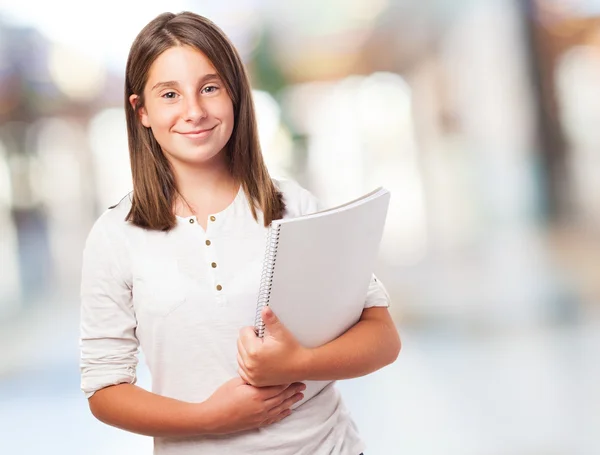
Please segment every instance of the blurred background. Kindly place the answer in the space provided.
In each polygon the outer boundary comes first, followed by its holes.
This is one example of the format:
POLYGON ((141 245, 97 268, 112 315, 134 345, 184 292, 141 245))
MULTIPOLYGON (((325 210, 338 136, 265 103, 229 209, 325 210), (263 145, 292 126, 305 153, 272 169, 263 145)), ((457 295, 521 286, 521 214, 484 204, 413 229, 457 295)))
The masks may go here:
MULTIPOLYGON (((237 46, 251 74, 263 150, 272 175, 293 177, 331 206, 357 197, 380 185, 391 190, 392 200, 376 273, 387 286, 393 301, 392 311, 404 344, 397 362, 368 377, 338 383, 367 444, 366 454, 517 455, 588 455, 600 453, 600 93, 600 1, 590 0, 261 0, 198 1, 94 2, 0 0, 0 454, 131 455, 151 453, 151 439, 107 427, 94 419, 79 388, 78 352, 79 282, 82 246, 95 218, 131 190, 123 100, 124 68, 129 47, 139 30, 160 12, 190 10, 206 16, 221 26, 237 46)), ((141 366, 138 385, 149 387, 148 372, 141 366)))

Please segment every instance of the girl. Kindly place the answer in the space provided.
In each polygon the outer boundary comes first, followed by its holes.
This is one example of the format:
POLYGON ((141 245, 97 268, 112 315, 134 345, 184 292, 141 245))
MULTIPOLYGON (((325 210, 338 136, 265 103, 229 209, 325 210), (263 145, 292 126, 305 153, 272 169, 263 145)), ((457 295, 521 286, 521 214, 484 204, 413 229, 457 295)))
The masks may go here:
POLYGON ((186 12, 160 15, 141 31, 131 48, 126 68, 125 103, 134 192, 99 217, 89 234, 84 251, 81 292, 81 385, 94 416, 112 426, 154 437, 155 455, 227 454, 360 454, 364 447, 334 385, 335 380, 365 375, 395 361, 401 345, 388 311, 389 299, 382 285, 373 277, 360 321, 338 339, 316 349, 304 349, 268 309, 263 312, 268 335, 260 340, 249 325, 253 322, 265 246, 266 229, 273 219, 297 216, 319 210, 316 199, 295 182, 271 179, 261 156, 249 82, 238 53, 220 29, 201 16, 186 12), (152 378, 152 393, 135 386, 138 348, 143 348, 152 378), (302 398, 305 380, 333 381, 320 393, 291 412, 290 407, 302 398))

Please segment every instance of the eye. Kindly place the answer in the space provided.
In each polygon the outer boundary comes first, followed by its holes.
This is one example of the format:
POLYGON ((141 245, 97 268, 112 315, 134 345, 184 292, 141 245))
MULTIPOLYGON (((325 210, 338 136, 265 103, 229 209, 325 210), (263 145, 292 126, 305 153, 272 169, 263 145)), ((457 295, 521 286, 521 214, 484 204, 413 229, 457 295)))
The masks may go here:
POLYGON ((160 96, 166 99, 176 99, 174 98, 178 95, 175 92, 171 91, 163 94, 160 96))
POLYGON ((202 92, 207 93, 209 94, 214 93, 220 88, 216 86, 207 86, 202 89, 202 92))

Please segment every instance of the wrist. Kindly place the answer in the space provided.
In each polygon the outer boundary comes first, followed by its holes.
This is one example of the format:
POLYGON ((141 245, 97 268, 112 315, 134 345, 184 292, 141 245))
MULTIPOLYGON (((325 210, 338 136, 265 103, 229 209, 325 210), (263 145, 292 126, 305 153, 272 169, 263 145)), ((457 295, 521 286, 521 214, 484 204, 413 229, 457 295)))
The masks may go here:
POLYGON ((297 380, 302 381, 306 380, 310 378, 314 363, 315 353, 314 349, 302 347, 299 352, 298 359, 295 363, 297 367, 296 372, 297 380))
POLYGON ((198 403, 190 403, 191 407, 191 420, 198 435, 211 435, 219 433, 218 413, 216 413, 214 408, 211 406, 209 400, 198 403))

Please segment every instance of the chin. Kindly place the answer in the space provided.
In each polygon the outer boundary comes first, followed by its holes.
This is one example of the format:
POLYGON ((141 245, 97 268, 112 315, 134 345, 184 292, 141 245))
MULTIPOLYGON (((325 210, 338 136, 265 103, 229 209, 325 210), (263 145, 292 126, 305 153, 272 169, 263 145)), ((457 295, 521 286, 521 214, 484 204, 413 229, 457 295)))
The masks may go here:
POLYGON ((190 151, 190 152, 177 158, 184 163, 191 165, 202 165, 210 163, 217 159, 220 159, 221 153, 219 152, 194 151, 190 151))

